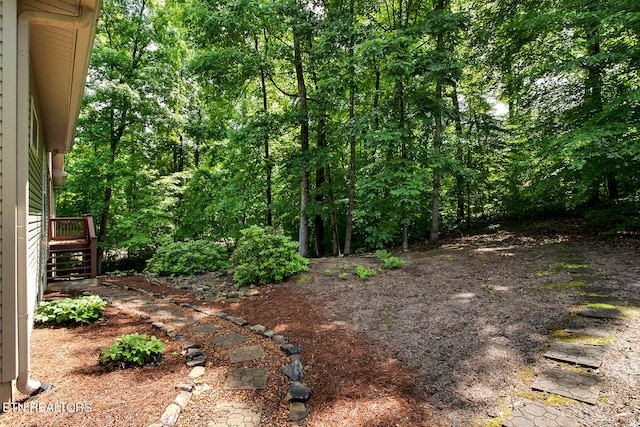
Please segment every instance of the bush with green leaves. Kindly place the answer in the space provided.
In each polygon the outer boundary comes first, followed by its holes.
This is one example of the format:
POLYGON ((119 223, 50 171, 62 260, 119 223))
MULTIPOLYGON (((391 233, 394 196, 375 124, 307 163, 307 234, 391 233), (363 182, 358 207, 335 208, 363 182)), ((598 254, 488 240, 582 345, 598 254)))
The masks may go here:
POLYGON ((359 266, 356 266, 355 272, 361 280, 365 280, 369 277, 371 277, 377 275, 377 271, 373 269, 368 269, 362 266, 358 265, 359 266))
POLYGON ((101 312, 105 309, 107 302, 98 296, 93 295, 91 296, 84 296, 76 298, 67 298, 50 301, 43 301, 38 304, 34 316, 35 323, 49 323, 64 324, 83 323, 87 324, 101 316, 101 312))
POLYGON ((159 247, 152 258, 147 262, 147 270, 154 273, 164 276, 193 275, 203 274, 214 271, 229 269, 231 266, 226 248, 219 244, 208 240, 197 240, 191 241, 171 242, 159 247))
POLYGON ((297 273, 308 271, 308 260, 298 254, 298 243, 285 236, 282 231, 270 227, 264 228, 256 226, 251 226, 241 232, 242 236, 239 240, 238 245, 231 257, 232 263, 237 267, 234 278, 238 287, 252 284, 261 285, 281 281, 297 273))
POLYGON ((384 250, 376 250, 376 254, 385 264, 390 269, 402 267, 405 263, 405 261, 397 257, 392 256, 388 251, 384 250))
POLYGON ((145 334, 134 333, 120 336, 110 347, 103 349, 103 354, 99 362, 111 369, 123 369, 135 366, 140 366, 150 364, 158 364, 161 362, 165 348, 164 344, 154 336, 150 336, 145 334))

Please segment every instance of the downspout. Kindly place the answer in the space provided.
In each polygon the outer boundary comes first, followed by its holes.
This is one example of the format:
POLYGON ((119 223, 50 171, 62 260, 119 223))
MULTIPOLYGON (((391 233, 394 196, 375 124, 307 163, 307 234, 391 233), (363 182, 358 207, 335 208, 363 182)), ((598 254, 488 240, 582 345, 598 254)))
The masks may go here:
POLYGON ((91 9, 83 7, 79 16, 62 15, 39 11, 24 11, 18 15, 18 53, 17 76, 18 85, 17 104, 17 170, 16 174, 17 196, 17 299, 18 313, 18 377, 16 381, 16 387, 22 394, 33 395, 52 387, 30 378, 30 338, 33 325, 33 314, 36 302, 36 294, 30 285, 28 275, 28 232, 27 228, 28 220, 28 167, 30 99, 29 89, 30 81, 30 50, 29 33, 31 24, 42 24, 73 29, 85 28, 93 22, 93 14, 91 9))

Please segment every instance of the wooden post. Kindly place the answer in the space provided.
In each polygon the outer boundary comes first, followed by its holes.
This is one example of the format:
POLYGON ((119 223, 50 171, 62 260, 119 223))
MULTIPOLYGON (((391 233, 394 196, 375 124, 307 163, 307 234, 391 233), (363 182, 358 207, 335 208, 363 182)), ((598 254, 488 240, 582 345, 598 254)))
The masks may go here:
POLYGON ((90 277, 94 279, 97 275, 97 238, 94 227, 93 218, 91 214, 84 214, 85 228, 85 232, 89 239, 90 243, 90 250, 91 264, 90 277))

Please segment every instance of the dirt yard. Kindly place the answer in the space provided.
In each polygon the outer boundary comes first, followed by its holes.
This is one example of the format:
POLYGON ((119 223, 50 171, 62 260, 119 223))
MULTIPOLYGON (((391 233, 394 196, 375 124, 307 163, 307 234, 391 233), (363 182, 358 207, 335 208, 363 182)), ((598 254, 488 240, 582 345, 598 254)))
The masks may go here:
MULTIPOLYGON (((305 375, 303 380, 312 390, 306 426, 498 426, 517 400, 525 398, 555 404, 588 427, 640 427, 640 250, 636 240, 623 240, 613 243, 578 235, 565 223, 561 226, 544 226, 524 232, 499 231, 446 241, 438 248, 415 248, 407 253, 393 253, 407 262, 399 269, 388 270, 373 253, 356 256, 312 260, 310 271, 283 283, 261 288, 261 294, 223 305, 195 301, 246 319, 252 324, 262 324, 286 336, 289 342, 301 345, 305 375), (534 392, 530 388, 537 373, 553 364, 542 356, 543 351, 575 315, 586 291, 593 288, 624 299, 626 318, 617 325, 617 336, 602 343, 608 345, 604 364, 596 372, 606 379, 597 405, 593 406, 534 392), (376 273, 363 281, 354 273, 358 265, 376 273)), ((113 419, 120 425, 147 425, 139 415, 154 411, 161 414, 165 389, 171 390, 181 370, 169 356, 164 373, 153 367, 154 386, 138 387, 145 372, 132 376, 117 372, 109 373, 109 385, 140 396, 133 397, 140 405, 121 405, 113 419)), ((65 356, 56 359, 54 381, 77 372, 79 350, 75 347, 85 345, 90 353, 116 335, 112 329, 91 326, 91 339, 77 342, 75 333, 50 329, 37 329, 34 334, 34 370, 46 374, 41 353, 59 352, 65 356), (73 339, 75 352, 64 352, 73 339), (103 330, 107 337, 97 345, 103 330)), ((57 391, 56 399, 87 399, 101 389, 94 381, 97 373, 87 370, 74 378, 74 391, 57 391)), ((153 285, 137 277, 117 279, 116 284, 130 283, 186 301, 191 300, 187 291, 153 285)), ((49 425, 41 422, 17 424, 15 414, 0 415, 0 425, 49 425)), ((267 404, 286 409, 285 399, 275 399, 267 404)), ((135 328, 135 319, 122 319, 122 326, 135 328)))

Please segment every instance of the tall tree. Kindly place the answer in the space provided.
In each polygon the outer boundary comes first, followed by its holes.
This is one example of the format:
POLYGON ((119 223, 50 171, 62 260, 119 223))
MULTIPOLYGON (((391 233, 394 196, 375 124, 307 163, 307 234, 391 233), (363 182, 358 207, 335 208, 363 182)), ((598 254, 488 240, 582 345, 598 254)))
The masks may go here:
MULTIPOLYGON (((150 146, 155 141, 154 128, 166 126, 172 119, 172 106, 176 104, 173 98, 180 55, 174 52, 181 47, 174 38, 167 16, 150 0, 127 1, 109 0, 104 3, 101 22, 99 26, 90 71, 90 78, 80 119, 79 152, 71 156, 69 169, 73 172, 68 191, 89 192, 85 198, 91 206, 89 210, 98 220, 97 234, 100 248, 107 249, 116 245, 117 236, 111 234, 113 220, 118 221, 128 210, 136 207, 136 198, 144 185, 155 179, 154 174, 146 171, 150 146), (111 209, 115 201, 120 207, 117 212, 111 209)), ((60 209, 66 209, 63 201, 60 209)))

